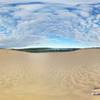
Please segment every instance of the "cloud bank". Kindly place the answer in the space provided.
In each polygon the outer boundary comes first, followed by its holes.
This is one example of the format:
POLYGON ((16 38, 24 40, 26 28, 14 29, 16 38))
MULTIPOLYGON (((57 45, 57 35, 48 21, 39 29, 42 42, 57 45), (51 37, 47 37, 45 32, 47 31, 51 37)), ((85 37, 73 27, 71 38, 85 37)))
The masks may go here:
MULTIPOLYGON (((26 47, 30 46, 46 44, 50 44, 49 41, 51 39, 63 38, 65 39, 66 37, 66 46, 67 48, 67 43, 69 40, 73 40, 77 42, 79 44, 84 44, 87 46, 100 46, 100 3, 87 4, 83 4, 71 5, 51 3, 41 2, 24 2, 20 3, 16 3, 2 4, 0 6, 0 47, 10 48, 15 47, 26 47)), ((14 0, 8 0, 10 2, 14 0)), ((78 47, 77 43, 76 46, 78 47)))

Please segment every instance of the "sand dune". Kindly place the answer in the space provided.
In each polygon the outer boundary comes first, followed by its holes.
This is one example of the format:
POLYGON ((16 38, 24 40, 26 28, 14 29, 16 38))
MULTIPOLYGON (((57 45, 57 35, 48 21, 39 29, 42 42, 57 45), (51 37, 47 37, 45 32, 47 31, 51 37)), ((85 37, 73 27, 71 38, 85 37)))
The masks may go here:
POLYGON ((100 49, 85 49, 72 52, 68 52, 50 53, 28 53, 16 51, 8 50, 1 49, 0 52, 0 100, 100 100, 100 97, 91 95, 93 89, 99 89, 100 87, 100 49))

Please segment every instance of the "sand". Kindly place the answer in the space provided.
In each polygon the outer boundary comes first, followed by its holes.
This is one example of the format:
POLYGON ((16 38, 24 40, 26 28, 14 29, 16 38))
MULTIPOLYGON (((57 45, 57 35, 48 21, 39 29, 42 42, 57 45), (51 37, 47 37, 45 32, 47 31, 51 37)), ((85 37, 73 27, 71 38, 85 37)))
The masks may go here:
POLYGON ((94 91, 94 89, 100 89, 100 49, 87 49, 79 50, 71 52, 48 53, 29 53, 17 51, 7 50, 1 49, 0 52, 0 100, 100 100, 100 96, 92 95, 94 91))

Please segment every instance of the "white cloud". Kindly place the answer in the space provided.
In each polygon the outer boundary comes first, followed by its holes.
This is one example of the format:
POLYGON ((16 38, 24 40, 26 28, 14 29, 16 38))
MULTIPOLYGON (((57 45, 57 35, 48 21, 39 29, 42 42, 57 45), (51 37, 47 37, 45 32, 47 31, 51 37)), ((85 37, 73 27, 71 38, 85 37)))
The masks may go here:
POLYGON ((8 6, 4 5, 0 7, 0 46, 9 47, 24 47, 32 45, 41 44, 39 45, 46 44, 50 44, 47 39, 51 39, 56 37, 60 37, 64 38, 71 39, 80 43, 85 43, 83 44, 95 46, 98 45, 100 46, 100 16, 99 18, 100 12, 100 8, 95 5, 88 5, 69 6, 61 4, 51 4, 47 3, 49 4, 37 4, 33 5, 33 4, 28 5, 8 6), (97 7, 96 12, 95 11, 94 7, 97 7), (86 8, 85 10, 83 7, 83 6, 86 8), (93 11, 94 9, 94 13, 93 11))
POLYGON ((5 3, 10 3, 23 2, 43 2, 56 3, 60 3, 69 4, 73 4, 86 3, 92 3, 99 2, 99 0, 0 0, 0 2, 5 3))

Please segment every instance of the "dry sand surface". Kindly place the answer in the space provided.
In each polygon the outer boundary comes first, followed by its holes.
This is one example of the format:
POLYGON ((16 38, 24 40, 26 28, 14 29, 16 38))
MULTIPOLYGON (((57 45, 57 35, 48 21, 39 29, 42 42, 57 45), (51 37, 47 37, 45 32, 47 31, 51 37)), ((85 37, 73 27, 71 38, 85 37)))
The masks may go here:
POLYGON ((99 89, 100 87, 100 49, 86 49, 70 52, 50 53, 29 53, 16 51, 8 50, 1 49, 0 52, 0 100, 100 100, 100 96, 94 96, 91 94, 93 89, 99 89))

